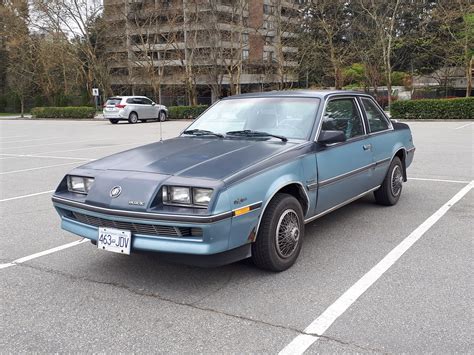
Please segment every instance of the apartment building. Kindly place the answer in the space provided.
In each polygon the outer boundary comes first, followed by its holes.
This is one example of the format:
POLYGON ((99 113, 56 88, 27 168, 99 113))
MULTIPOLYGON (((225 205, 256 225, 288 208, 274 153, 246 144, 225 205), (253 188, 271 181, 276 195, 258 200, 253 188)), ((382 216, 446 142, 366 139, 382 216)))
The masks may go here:
POLYGON ((117 94, 146 94, 165 104, 183 104, 210 103, 219 97, 244 92, 252 92, 270 88, 284 88, 297 81, 298 51, 295 35, 300 6, 305 0, 104 0, 104 13, 110 36, 107 42, 107 49, 111 58, 110 71, 113 91, 117 94))

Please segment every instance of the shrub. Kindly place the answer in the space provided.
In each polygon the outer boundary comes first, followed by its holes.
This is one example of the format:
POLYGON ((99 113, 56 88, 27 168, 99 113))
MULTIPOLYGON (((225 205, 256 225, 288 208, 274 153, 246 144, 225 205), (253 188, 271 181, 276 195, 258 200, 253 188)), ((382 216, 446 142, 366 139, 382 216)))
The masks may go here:
POLYGON ((76 118, 81 119, 94 118, 96 112, 95 108, 91 107, 83 106, 85 107, 36 107, 31 110, 31 113, 34 118, 76 118))
POLYGON ((168 115, 170 119, 194 119, 207 109, 209 107, 206 105, 199 105, 197 106, 174 106, 168 107, 168 115))
POLYGON ((468 98, 446 99, 428 99, 404 101, 398 101, 393 103, 391 107, 391 117, 395 119, 474 119, 474 97, 468 98))

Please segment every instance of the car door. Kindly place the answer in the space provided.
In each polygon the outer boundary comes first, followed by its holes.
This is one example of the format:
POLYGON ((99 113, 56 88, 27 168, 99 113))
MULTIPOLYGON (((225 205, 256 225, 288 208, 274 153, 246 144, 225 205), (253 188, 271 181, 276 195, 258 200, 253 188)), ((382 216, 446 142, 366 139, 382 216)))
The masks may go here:
POLYGON ((158 117, 158 114, 154 111, 156 111, 155 107, 150 99, 146 98, 141 98, 146 114, 146 116, 145 117, 149 119, 158 117))
POLYGON ((318 175, 318 194, 316 206, 316 215, 342 204, 363 193, 370 189, 370 180, 372 173, 373 159, 370 140, 367 134, 359 104, 355 97, 339 97, 328 100, 321 122, 321 130, 343 131, 347 141, 324 146, 320 144, 316 154, 318 175))
POLYGON ((375 186, 381 184, 385 176, 392 158, 393 142, 389 141, 392 139, 392 135, 383 134, 394 130, 390 121, 381 110, 376 102, 372 98, 366 97, 360 97, 361 106, 365 114, 373 152, 374 166, 372 180, 372 185, 375 186))

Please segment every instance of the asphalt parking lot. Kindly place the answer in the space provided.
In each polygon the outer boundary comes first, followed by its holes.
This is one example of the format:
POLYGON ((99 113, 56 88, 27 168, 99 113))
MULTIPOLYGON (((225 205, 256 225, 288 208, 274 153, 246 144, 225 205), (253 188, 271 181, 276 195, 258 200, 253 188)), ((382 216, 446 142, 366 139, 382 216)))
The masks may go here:
MULTIPOLYGON (((1 237, 0 260, 0 353, 51 352, 278 353, 297 353, 306 349, 307 353, 375 352, 390 353, 472 353, 473 288, 472 269, 474 192, 471 188, 474 177, 474 122, 410 122, 417 150, 399 204, 389 208, 375 205, 370 195, 307 225, 305 242, 298 262, 288 271, 277 274, 260 271, 245 261, 211 270, 168 263, 151 254, 126 256, 98 251, 92 244, 60 229, 60 222, 49 198, 60 180, 71 168, 92 160, 159 139, 159 123, 113 125, 102 121, 62 121, 0 120, 0 219, 1 237)), ((165 122, 162 137, 167 138, 177 135, 188 122, 165 122)))

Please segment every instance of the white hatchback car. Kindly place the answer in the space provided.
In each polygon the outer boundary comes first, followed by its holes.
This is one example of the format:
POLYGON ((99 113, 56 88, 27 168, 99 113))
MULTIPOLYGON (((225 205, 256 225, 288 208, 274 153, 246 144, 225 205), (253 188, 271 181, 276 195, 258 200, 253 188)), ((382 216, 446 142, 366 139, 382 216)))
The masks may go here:
POLYGON ((137 123, 139 120, 145 122, 148 120, 152 120, 165 121, 167 117, 168 113, 166 106, 157 104, 150 99, 144 96, 116 96, 108 99, 104 106, 103 111, 104 118, 109 120, 112 124, 116 124, 121 120, 126 120, 130 123, 137 123))

